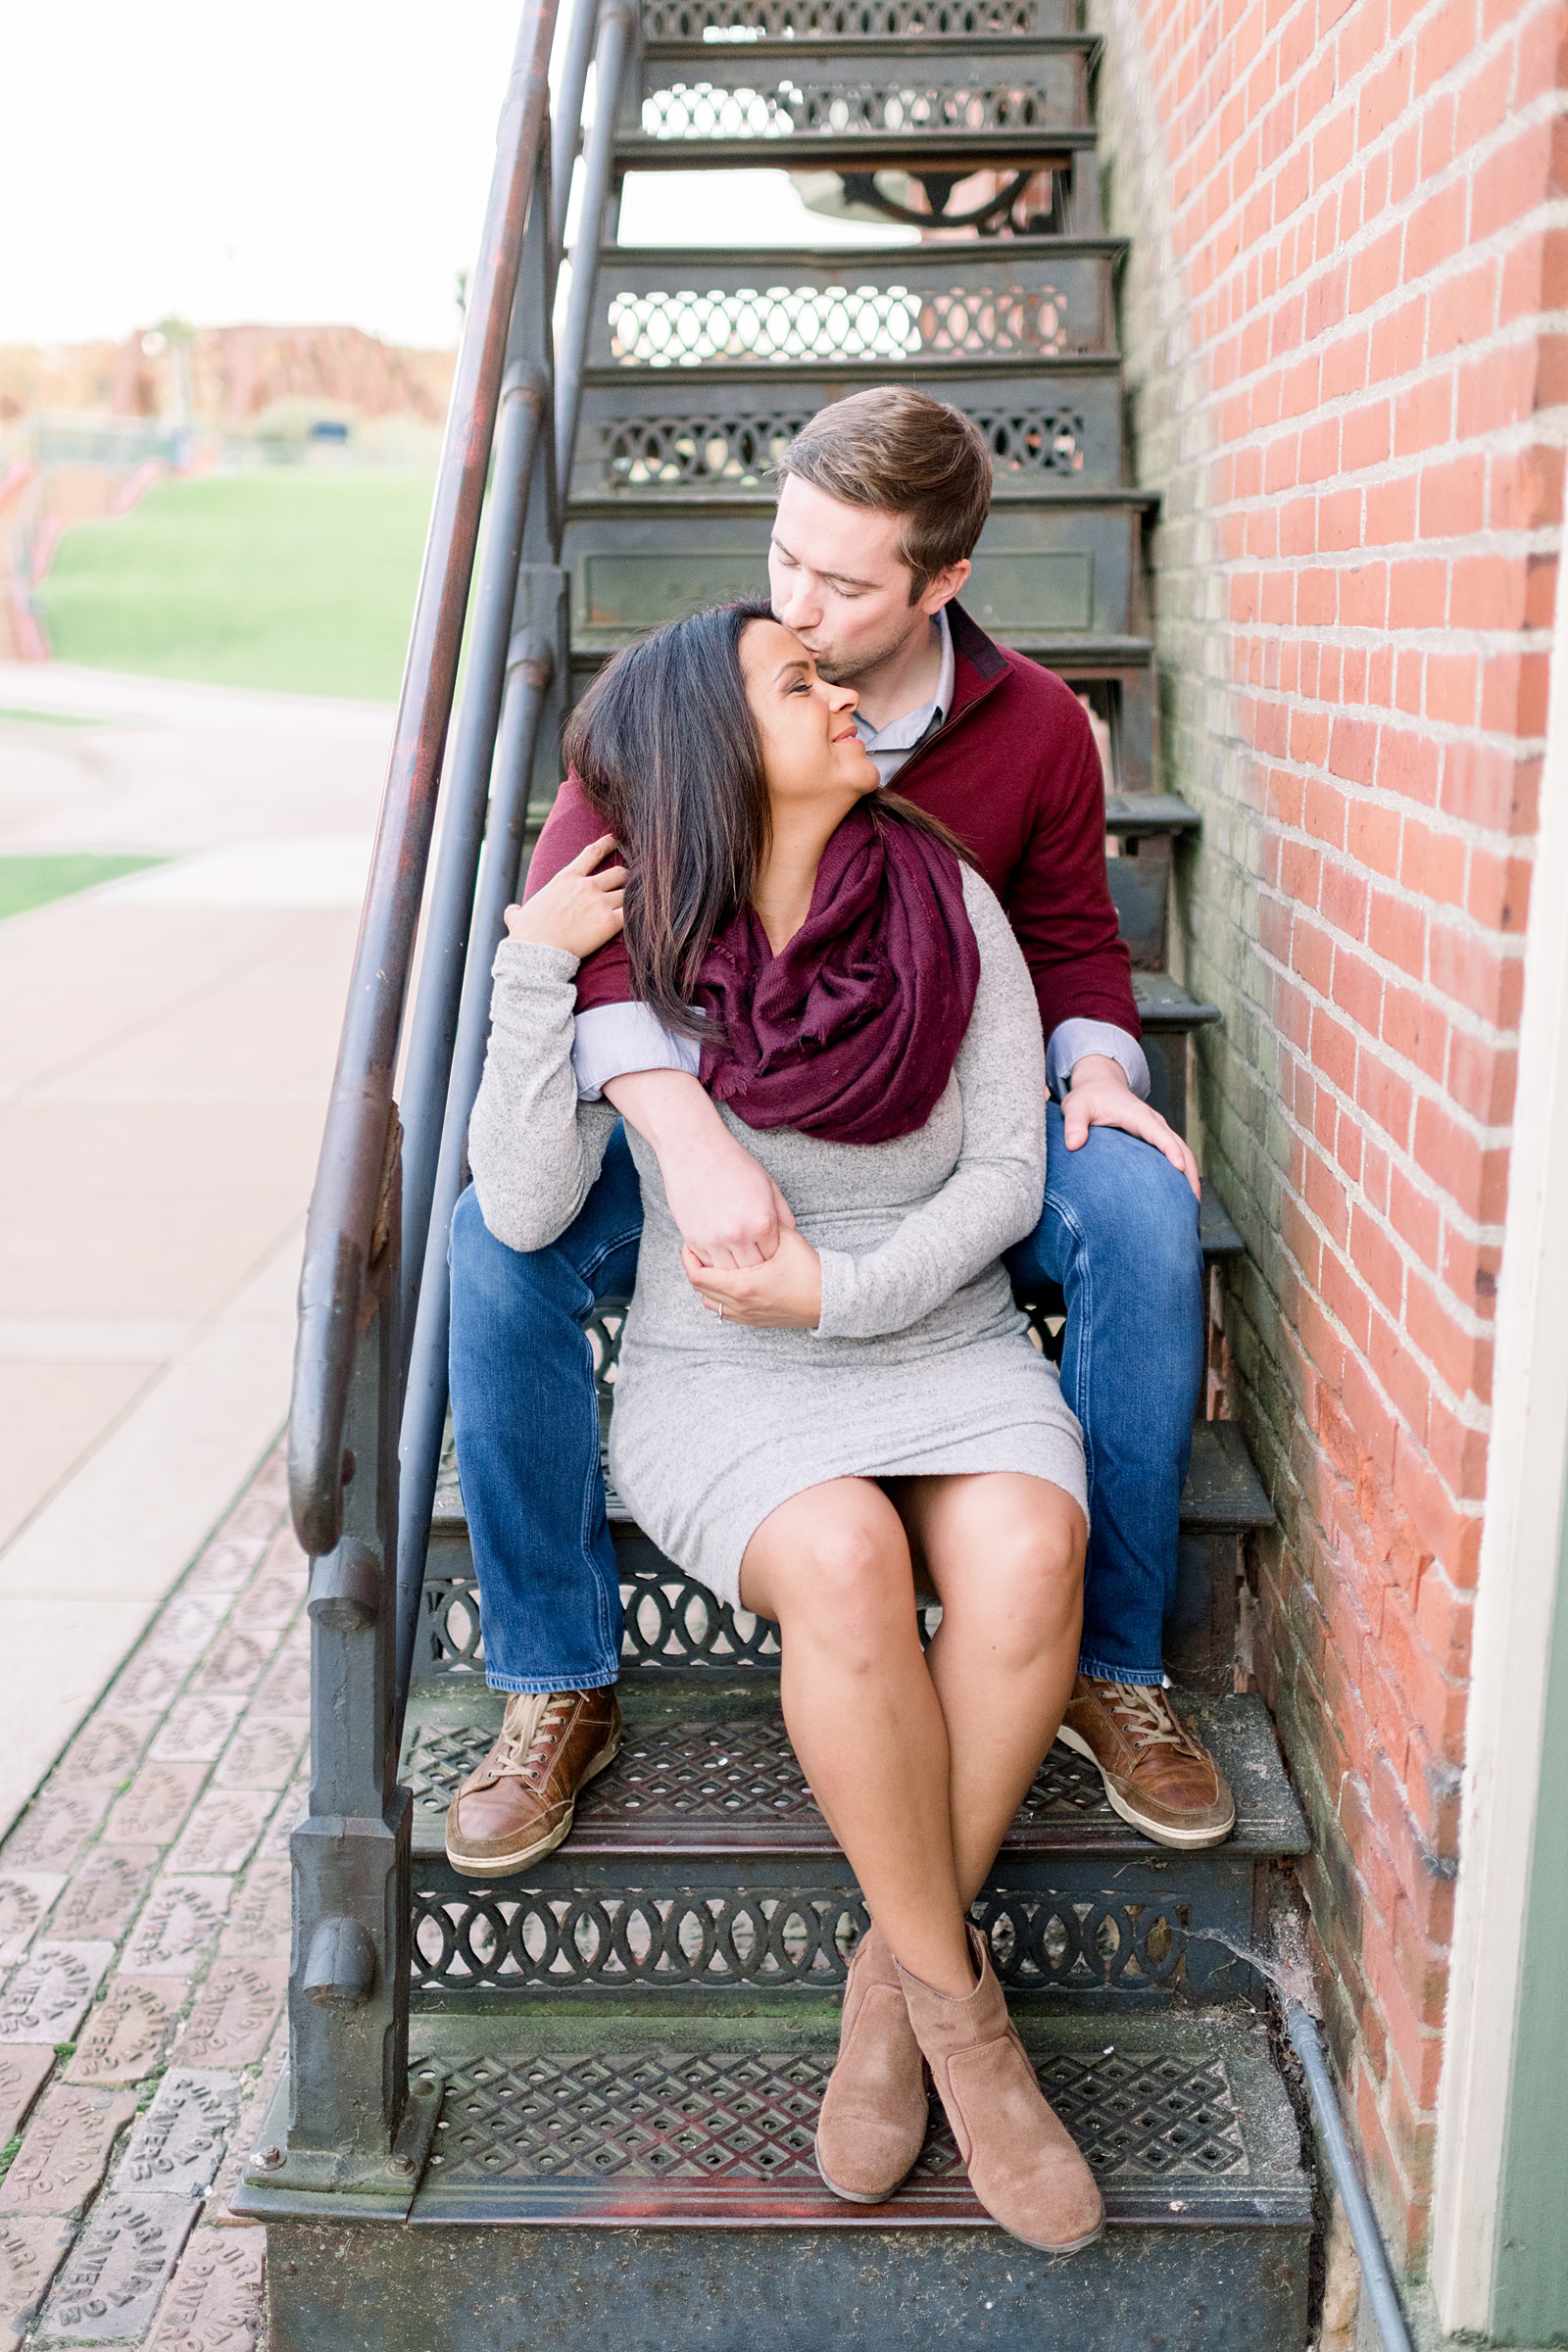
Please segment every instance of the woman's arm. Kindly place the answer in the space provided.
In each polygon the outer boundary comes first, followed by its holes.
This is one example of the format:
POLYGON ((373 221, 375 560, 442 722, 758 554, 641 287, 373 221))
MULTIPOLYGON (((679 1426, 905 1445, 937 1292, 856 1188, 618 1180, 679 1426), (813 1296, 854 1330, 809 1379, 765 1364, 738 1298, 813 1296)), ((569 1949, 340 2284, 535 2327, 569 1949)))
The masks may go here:
POLYGON ((955 1066, 962 1102, 963 1137, 959 1159, 948 1180, 930 1200, 908 1213, 889 1240, 863 1253, 822 1250, 822 1304, 817 1330, 822 1337, 874 1337, 904 1329, 927 1315, 1035 1227, 1042 1213, 1046 1171, 1045 1065, 1038 1004, 1024 958, 999 903, 984 882, 965 870, 965 898, 981 951, 981 973, 975 1007, 955 1066))
POLYGON ((615 1116, 609 1103, 580 1103, 571 1059, 576 972, 581 955, 619 927, 622 869, 591 871, 610 845, 594 843, 525 907, 508 909, 509 938, 499 948, 493 970, 492 1021, 485 1069, 469 1124, 468 1151, 477 1198, 486 1225, 498 1240, 520 1252, 540 1249, 557 1239, 577 1213, 597 1176, 615 1116))
POLYGON ((1044 1051, 1037 1004, 1028 971, 1004 912, 986 885, 966 870, 965 897, 981 951, 981 976, 973 1014, 955 1067, 962 1103, 963 1137, 959 1159, 946 1184, 880 1245, 861 1253, 827 1249, 817 1252, 799 1237, 783 1236, 777 1255, 762 1267, 711 1271, 687 1262, 687 1274, 708 1304, 735 1320, 770 1327, 813 1327, 824 1337, 869 1338, 903 1330, 933 1310, 1036 1226, 1042 1211, 1046 1167, 1044 1051), (819 1311, 816 1268, 805 1266, 806 1257, 819 1262, 819 1311))

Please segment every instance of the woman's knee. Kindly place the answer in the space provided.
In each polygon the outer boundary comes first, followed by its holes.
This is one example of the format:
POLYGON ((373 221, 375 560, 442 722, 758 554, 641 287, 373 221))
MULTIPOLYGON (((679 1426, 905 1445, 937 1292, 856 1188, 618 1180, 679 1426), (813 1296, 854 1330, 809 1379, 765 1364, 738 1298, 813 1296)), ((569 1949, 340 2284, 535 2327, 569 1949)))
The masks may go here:
POLYGON ((791 1532, 789 1563, 775 1583, 786 1596, 783 1618, 786 1639, 807 1637, 836 1649, 847 1664, 863 1671, 885 1652, 887 1642, 914 1625, 913 1584, 906 1540, 893 1510, 849 1501, 816 1511, 791 1532))
POLYGON ((1040 1482, 1040 1496, 1017 1497, 989 1516, 983 1536, 968 1551, 974 1570, 960 1580, 943 1579, 944 1608, 976 1613, 998 1648, 1031 1657, 1077 1640, 1082 1614, 1087 1530, 1083 1514, 1070 1496, 1040 1482))

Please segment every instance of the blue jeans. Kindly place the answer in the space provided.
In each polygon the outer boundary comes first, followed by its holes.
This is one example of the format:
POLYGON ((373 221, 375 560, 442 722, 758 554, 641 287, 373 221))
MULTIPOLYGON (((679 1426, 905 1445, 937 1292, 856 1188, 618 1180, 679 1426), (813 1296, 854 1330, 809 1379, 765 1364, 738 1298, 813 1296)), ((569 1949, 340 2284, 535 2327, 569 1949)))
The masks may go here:
MULTIPOLYGON (((620 1602, 600 1469, 598 1413, 586 1321, 597 1298, 631 1292, 642 1221, 640 1181, 618 1127, 597 1184, 572 1226, 550 1249, 519 1255, 489 1235, 471 1188, 459 1200, 452 1227, 451 1390, 459 1463, 482 1602, 488 1682, 502 1690, 583 1690, 614 1683, 619 1673, 620 1602)), ((1044 1280, 1058 1282, 1068 1301, 1062 1388, 1085 1432, 1092 1520, 1081 1664, 1086 1673, 1149 1685, 1162 1681, 1161 1635, 1178 1569, 1178 1511, 1201 1380, 1202 1275, 1196 1203, 1184 1180, 1156 1151, 1122 1132, 1097 1127, 1077 1153, 1065 1151, 1060 1110, 1050 1104, 1048 1181, 1041 1225, 1006 1259, 1021 1296, 1044 1280)))

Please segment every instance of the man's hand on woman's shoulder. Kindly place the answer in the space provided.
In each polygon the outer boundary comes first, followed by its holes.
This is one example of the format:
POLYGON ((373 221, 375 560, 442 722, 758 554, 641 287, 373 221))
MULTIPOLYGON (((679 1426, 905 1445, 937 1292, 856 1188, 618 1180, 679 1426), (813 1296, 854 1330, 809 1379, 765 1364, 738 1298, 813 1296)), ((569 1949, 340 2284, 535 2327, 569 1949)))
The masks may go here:
POLYGON ((1134 1093, 1118 1063, 1107 1055, 1083 1055, 1073 1066, 1069 1090, 1062 1105, 1064 1139, 1068 1150, 1081 1149, 1092 1126, 1110 1126, 1136 1136, 1162 1153, 1185 1177, 1195 1196, 1200 1198, 1200 1181, 1195 1154, 1158 1112, 1134 1093))
POLYGON ((607 834, 594 841, 520 905, 506 909, 506 927, 510 939, 552 947, 582 960, 622 930, 626 868, 619 863, 594 871, 615 845, 612 835, 607 834))
POLYGON ((725 1320, 756 1328, 814 1329, 821 1317, 821 1263, 815 1249, 792 1227, 781 1230, 776 1251, 761 1265, 725 1270, 703 1265, 689 1248, 682 1250, 682 1267, 708 1309, 725 1320))

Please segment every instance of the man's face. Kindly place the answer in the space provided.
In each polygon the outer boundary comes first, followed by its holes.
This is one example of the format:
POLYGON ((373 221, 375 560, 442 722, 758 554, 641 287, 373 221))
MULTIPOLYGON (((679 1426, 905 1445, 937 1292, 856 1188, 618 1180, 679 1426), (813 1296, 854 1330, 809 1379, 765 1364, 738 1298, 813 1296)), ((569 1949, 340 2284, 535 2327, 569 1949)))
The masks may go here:
POLYGON ((909 603, 910 571, 896 554, 903 520, 899 514, 845 505, 798 476, 786 475, 779 498, 769 555, 770 593, 774 615, 810 651, 822 679, 853 686, 902 652, 915 636, 923 637, 935 612, 959 592, 972 567, 965 560, 939 575, 915 603, 909 603))

